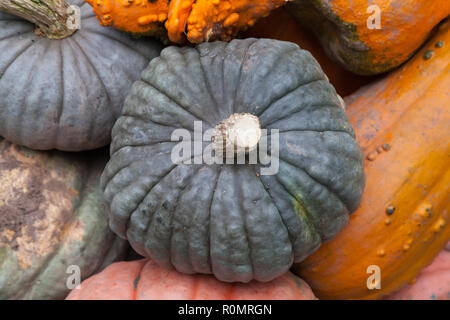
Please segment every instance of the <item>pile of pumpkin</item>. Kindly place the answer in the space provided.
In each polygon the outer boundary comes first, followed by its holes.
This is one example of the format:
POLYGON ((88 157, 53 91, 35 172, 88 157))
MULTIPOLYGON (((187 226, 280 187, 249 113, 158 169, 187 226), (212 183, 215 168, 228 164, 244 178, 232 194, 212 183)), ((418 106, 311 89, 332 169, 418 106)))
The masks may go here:
MULTIPOLYGON (((368 1, 284 0, 57 0, 0 0, 0 261, 0 299, 252 299, 450 299, 450 90, 450 2, 417 0, 405 7, 400 0, 380 1, 373 17, 368 12, 368 1), (171 160, 177 142, 171 138, 176 128, 192 134, 198 120, 212 132, 213 141, 223 138, 233 149, 232 161, 241 156, 243 164, 201 162, 196 147, 180 163, 171 160), (250 163, 250 154, 265 135, 273 147, 278 142, 276 174, 263 174, 268 162, 250 163), (379 28, 368 28, 368 20, 381 18, 379 28), (376 268, 380 277, 370 277, 376 268), (76 277, 84 281, 77 287, 76 277)), ((224 150, 213 142, 212 149, 217 155, 224 150)))

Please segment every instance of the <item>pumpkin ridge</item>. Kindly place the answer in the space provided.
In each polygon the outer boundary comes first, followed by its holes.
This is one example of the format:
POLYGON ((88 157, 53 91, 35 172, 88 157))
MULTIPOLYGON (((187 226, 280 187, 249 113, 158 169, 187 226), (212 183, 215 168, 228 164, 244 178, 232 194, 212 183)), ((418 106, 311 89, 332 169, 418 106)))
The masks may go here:
POLYGON ((351 211, 347 208, 347 205, 339 195, 335 193, 335 190, 331 190, 328 186, 319 181, 314 177, 304 168, 300 167, 296 164, 294 164, 284 158, 280 156, 278 160, 283 161, 296 168, 303 171, 304 173, 314 181, 324 187, 329 193, 334 195, 338 199, 341 201, 348 213, 349 212, 351 211))
MULTIPOLYGON (((152 185, 145 189, 147 190, 144 196, 143 194, 142 200, 138 201, 134 210, 130 211, 129 219, 127 221, 127 226, 126 230, 130 229, 128 224, 129 224, 131 220, 131 216, 136 213, 137 210, 142 203, 145 199, 158 184, 162 182, 173 170, 177 168, 177 166, 173 165, 168 171, 163 174, 156 183, 152 185)), ((152 222, 147 225, 145 231, 143 232, 147 233, 148 229, 150 229, 153 222, 153 215, 149 220, 150 221, 151 220, 152 222)), ((131 186, 136 181, 131 181, 131 183, 123 188, 122 191, 127 188, 131 186)), ((140 161, 144 161, 146 160, 142 160, 140 161)))
MULTIPOLYGON (((186 107, 181 105, 171 96, 159 88, 152 84, 146 79, 142 76, 141 81, 143 82, 154 89, 156 91, 163 95, 175 105, 184 111, 188 113, 198 120, 202 122, 204 124, 202 125, 207 124, 209 128, 213 127, 213 124, 212 124, 208 121, 195 114, 190 110, 186 109, 186 107)), ((165 124, 156 122, 157 123, 163 125, 165 124)), ((152 118, 152 122, 155 122, 153 119, 152 118)), ((191 131, 193 130, 188 130, 191 131)))
MULTIPOLYGON (((126 226, 125 230, 129 230, 129 222, 130 224, 132 214, 136 212, 137 208, 139 207, 144 200, 154 188, 178 166, 174 165, 167 171, 166 171, 156 183, 148 187, 148 190, 142 198, 142 200, 137 202, 135 207, 133 211, 129 211, 128 213, 128 217, 126 222, 126 226)), ((114 201, 116 196, 121 194, 124 190, 133 185, 136 181, 133 180, 132 179, 128 185, 121 188, 121 192, 117 193, 112 200, 113 203, 114 201)), ((147 229, 150 228, 153 222, 153 215, 152 218, 152 222, 149 224, 147 229)))
MULTIPOLYGON (((322 185, 324 185, 330 192, 335 194, 338 199, 344 204, 345 208, 348 212, 353 212, 357 208, 351 209, 348 202, 352 202, 353 197, 350 195, 345 195, 345 188, 342 188, 342 192, 344 192, 344 195, 338 193, 339 188, 335 188, 330 180, 328 185, 325 181, 320 181, 321 178, 310 174, 310 172, 305 168, 299 168, 305 171, 311 178, 322 185)), ((363 154, 358 144, 354 144, 355 148, 349 152, 344 148, 339 148, 335 145, 330 146, 328 150, 339 154, 341 158, 359 160, 361 160, 357 162, 363 163, 363 154), (355 158, 351 157, 348 153, 355 153, 355 158)), ((354 184, 356 179, 363 182, 361 187, 364 188, 365 179, 364 176, 364 171, 361 166, 355 166, 355 168, 361 169, 361 174, 357 175, 357 177, 346 177, 349 179, 349 183, 354 184)), ((328 133, 338 137, 342 136, 342 140, 355 140, 352 136, 346 132, 342 134, 343 133, 332 131, 325 131, 323 135, 325 135, 328 133)), ((333 166, 326 165, 328 166, 323 168, 331 170, 333 166)), ((321 134, 320 132, 312 131, 311 134, 321 134)), ((310 133, 307 131, 298 131, 301 133, 310 133)), ((282 157, 278 157, 281 159, 286 161, 287 159, 282 157)), ((352 192, 353 195, 356 192, 352 192)), ((359 205, 355 203, 357 207, 359 205)))
MULTIPOLYGON (((220 109, 217 104, 212 93, 211 88, 209 85, 209 83, 202 65, 200 57, 198 50, 194 50, 190 51, 183 52, 181 56, 183 60, 186 65, 190 65, 192 63, 188 60, 192 57, 188 57, 186 52, 191 52, 196 53, 196 58, 197 58, 200 69, 203 76, 203 81, 205 84, 206 90, 208 94, 212 101, 216 104, 215 106, 217 111, 221 110, 220 109)), ((174 69, 173 64, 168 63, 169 67, 169 68, 173 73, 173 74, 177 75, 177 71, 174 69)), ((214 124, 208 121, 204 120, 202 120, 208 122, 211 126, 214 124)), ((200 78, 199 74, 197 72, 196 77, 196 78, 200 78)), ((217 115, 219 118, 219 113, 217 115)))
POLYGON ((217 189, 219 179, 222 172, 223 165, 220 165, 217 173, 217 177, 215 182, 214 187, 212 194, 208 212, 208 220, 207 218, 208 223, 209 231, 207 232, 208 238, 207 244, 209 248, 208 249, 208 254, 209 252, 207 259, 208 264, 210 267, 211 271, 213 271, 213 265, 211 259, 212 254, 211 249, 212 248, 211 243, 211 236, 210 238, 211 232, 211 225, 210 221, 211 217, 211 211, 215 196, 215 193, 217 189))
MULTIPOLYGON (((192 180, 198 173, 203 167, 204 166, 199 166, 192 175, 186 183, 187 184, 183 187, 182 187, 177 197, 176 205, 174 206, 174 210, 172 215, 171 217, 172 219, 171 224, 173 227, 173 222, 177 217, 176 212, 177 214, 177 207, 179 206, 180 200, 182 196, 186 190, 186 188, 190 183, 192 180)), ((174 266, 173 259, 173 254, 172 250, 173 246, 172 244, 174 235, 173 228, 171 228, 170 245, 171 249, 170 251, 171 257, 170 261, 174 266)), ((195 270, 193 262, 191 255, 191 250, 188 250, 186 252, 188 258, 189 266, 191 270, 195 270)), ((187 240, 186 233, 185 229, 183 227, 183 236, 184 240, 187 240)), ((180 225, 184 225, 180 222, 179 223, 180 225)), ((188 248, 189 249, 189 245, 188 248)))
POLYGON ((211 272, 214 273, 214 266, 211 260, 211 259, 213 252, 212 253, 211 236, 212 231, 211 228, 211 212, 215 197, 215 195, 220 177, 222 173, 222 171, 223 165, 220 165, 218 170, 217 177, 215 182, 215 186, 213 190, 210 204, 208 212, 208 221, 209 225, 208 240, 208 244, 209 248, 208 249, 208 254, 209 252, 207 259, 210 266, 211 272))
MULTIPOLYGON (((268 109, 275 103, 279 100, 284 97, 284 94, 280 94, 279 96, 273 98, 273 100, 269 102, 267 106, 263 107, 258 113, 255 113, 256 116, 260 117, 265 110, 268 109)), ((280 54, 284 54, 288 55, 289 53, 297 51, 298 49, 303 50, 300 48, 296 45, 297 46, 292 46, 276 53, 280 54)), ((282 59, 277 59, 274 64, 271 65, 271 69, 275 69, 281 63, 282 59)), ((298 88, 304 84, 296 84, 292 91, 294 91, 298 88)), ((238 110, 234 110, 234 108, 233 107, 233 112, 238 112, 238 110)), ((243 60, 242 65, 244 65, 245 61, 246 60, 243 60)), ((251 51, 250 50, 250 46, 249 46, 247 51, 251 51)), ((246 54, 246 59, 248 55, 248 52, 246 54)), ((239 88, 240 87, 240 83, 239 82, 238 87, 239 88)), ((288 89, 288 93, 292 92, 288 89)), ((256 42, 259 40, 255 38, 256 42)), ((234 101, 236 101, 236 97, 235 96, 234 101)), ((315 80, 311 81, 312 82, 315 80)))
MULTIPOLYGON (((295 243, 295 242, 298 237, 298 235, 292 234, 293 233, 289 232, 289 228, 286 225, 286 223, 281 214, 281 211, 277 204, 272 195, 265 187, 264 183, 261 178, 261 176, 259 176, 259 180, 266 192, 272 201, 272 202, 277 209, 279 214, 282 221, 285 226, 291 241, 291 243, 295 243)), ((256 167, 254 166, 250 166, 252 167, 255 174, 256 176, 257 174, 256 167)), ((277 176, 278 175, 275 175, 275 180, 277 176)))
MULTIPOLYGON (((111 97, 109 92, 106 88, 105 83, 104 85, 103 80, 94 64, 87 53, 86 52, 76 39, 76 37, 71 37, 72 40, 76 45, 79 49, 81 53, 85 58, 88 63, 91 67, 99 81, 101 83, 109 105, 111 104, 111 97)), ((81 32, 80 32, 76 34, 86 41, 89 42, 85 37, 83 37, 81 32)), ((115 112, 114 108, 110 108, 116 118, 117 117, 119 116, 118 114, 114 114, 115 112)), ((92 129, 87 132, 92 133, 92 129)), ((60 69, 63 70, 63 68, 60 69)))
MULTIPOLYGON (((213 55, 209 52, 202 52, 201 46, 196 46, 195 49, 199 54, 202 65, 203 71, 205 75, 207 74, 205 69, 210 65, 205 61, 207 58, 211 60, 210 63, 214 62, 217 63, 217 58, 221 62, 221 66, 217 72, 221 75, 219 84, 216 84, 215 90, 210 92, 215 102, 216 101, 217 105, 221 105, 218 101, 215 93, 221 97, 223 100, 226 95, 225 92, 225 78, 224 80, 225 72, 225 59, 220 59, 221 54, 217 54, 213 55), (219 94, 219 90, 222 92, 219 94)), ((218 122, 224 119, 230 114, 231 114, 231 110, 228 110, 222 106, 222 107, 219 113, 219 119, 214 122, 218 122)), ((226 50, 228 44, 221 44, 221 51, 223 55, 228 54, 226 50)))
MULTIPOLYGON (((117 168, 114 172, 109 172, 107 179, 109 180, 105 181, 104 180, 103 176, 101 180, 102 182, 102 187, 104 194, 105 192, 105 197, 108 201, 112 201, 112 198, 110 198, 108 190, 113 179, 118 175, 123 172, 123 170, 128 168, 129 164, 129 163, 117 168)), ((132 184, 134 180, 130 180, 129 184, 125 185, 124 188, 125 188, 132 184)), ((139 159, 139 162, 144 162, 147 160, 143 159, 139 159)), ((106 171, 103 172, 106 173, 106 171)))
MULTIPOLYGON (((56 127, 56 133, 53 138, 54 142, 53 140, 54 145, 58 146, 59 144, 60 135, 59 134, 61 122, 61 116, 62 116, 65 104, 64 102, 65 94, 64 68, 64 56, 62 47, 63 43, 60 44, 62 45, 58 47, 59 55, 60 56, 59 65, 60 66, 59 73, 60 80, 59 85, 60 90, 59 91, 59 101, 58 106, 60 106, 56 109, 57 113, 56 122, 58 124, 56 127)), ((22 140, 23 138, 21 135, 20 139, 22 140)), ((24 117, 21 118, 24 119, 24 117)))
MULTIPOLYGON (((81 52, 89 66, 94 73, 102 87, 105 94, 106 100, 108 105, 111 105, 111 96, 104 83, 102 78, 99 73, 97 68, 92 61, 89 56, 77 40, 77 36, 80 37, 86 41, 89 41, 84 37, 82 32, 78 32, 76 36, 67 38, 67 42, 73 42, 78 49, 76 50, 72 49, 75 56, 77 51, 81 52)), ((93 119, 95 119, 95 115, 91 115, 87 132, 86 140, 91 142, 93 137, 95 128, 93 119)), ((58 121, 60 124, 61 117, 63 113, 64 103, 64 91, 65 90, 61 89, 62 99, 60 106, 60 111, 58 115, 58 121)), ((54 136, 56 140, 60 138, 59 131, 61 127, 59 124, 56 129, 57 130, 57 134, 54 136)), ((114 109, 115 108, 110 108, 113 115, 116 119, 119 116, 114 109)), ((64 74, 63 62, 61 59, 61 80, 64 74)), ((92 113, 92 108, 87 109, 92 113)), ((64 84, 62 80, 62 88, 64 88, 64 84)), ((60 145, 59 143, 55 143, 56 146, 60 145)), ((79 66, 77 63, 77 67, 79 70, 79 66)), ((60 47, 62 49, 62 43, 60 47)), ((62 52, 61 55, 62 58, 62 52)))
MULTIPOLYGON (((24 103, 24 105, 20 108, 19 117, 17 118, 20 122, 20 124, 19 128, 21 128, 18 133, 21 140, 22 138, 24 133, 22 128, 25 128, 24 123, 25 119, 26 120, 23 116, 24 113, 29 110, 26 109, 30 107, 30 104, 24 103)), ((32 42, 30 46, 27 47, 24 51, 20 53, 14 61, 16 61, 28 50, 32 47, 32 46, 37 44, 37 42, 32 42)), ((27 83, 34 81, 32 77, 29 77, 27 83)), ((37 63, 35 63, 30 70, 31 72, 37 65, 37 63)), ((24 96, 22 101, 24 102, 27 100, 27 96, 24 96)), ((7 68, 3 73, 2 75, 6 74, 7 68)), ((12 66, 12 64, 11 63, 8 67, 8 68, 12 66)), ((7 129, 11 128, 12 124, 13 123, 11 123, 9 128, 7 129)))
MULTIPOLYGON (((145 122, 150 122, 163 126, 167 126, 176 129, 183 129, 192 133, 194 131, 191 129, 189 129, 185 127, 175 127, 171 125, 156 121, 153 119, 150 120, 146 119, 145 118, 145 122)), ((142 120, 137 115, 133 115, 128 113, 125 112, 122 116, 133 118, 138 120, 142 120)), ((112 152, 116 152, 115 150, 112 152)), ((200 120, 199 118, 198 120, 200 120)), ((195 116, 194 117, 195 119, 195 116)))
MULTIPOLYGON (((150 187, 145 189, 149 191, 144 192, 142 196, 136 201, 136 205, 132 209, 128 210, 127 214, 128 216, 126 223, 125 221, 126 227, 125 231, 126 230, 128 230, 129 226, 132 216, 138 209, 150 191, 151 191, 152 187, 150 187)), ((133 185, 145 184, 139 180, 141 179, 135 179, 137 180, 132 180, 129 184, 125 186, 118 192, 117 191, 117 195, 121 195, 122 193, 133 185)), ((122 234, 127 240, 130 238, 127 231, 124 232, 126 233, 120 232, 121 236, 122 234)), ((114 197, 113 200, 111 201, 114 201, 114 197)))
MULTIPOLYGON (((3 38, 0 38, 0 42, 4 40, 7 40, 14 37, 19 36, 17 35, 21 36, 28 33, 34 33, 34 31, 33 30, 30 30, 26 31, 17 33, 13 33, 3 38)), ((14 21, 19 21, 19 22, 22 20, 16 20, 14 21)), ((12 20, 7 20, 10 21, 12 20)))
POLYGON ((244 214, 241 217, 244 233, 246 240, 248 252, 248 260, 250 261, 251 273, 252 278, 256 277, 255 276, 255 269, 253 259, 251 242, 248 234, 247 219, 246 220, 248 213, 243 206, 243 201, 241 192, 236 192, 236 190, 241 189, 242 189, 242 185, 239 184, 235 172, 233 172, 234 182, 235 188, 233 188, 233 194, 236 198, 237 197, 240 209, 244 214))
MULTIPOLYGON (((179 141, 157 141, 152 143, 140 145, 141 144, 130 144, 129 146, 125 145, 119 146, 114 153, 118 152, 122 152, 125 149, 130 149, 130 150, 134 148, 139 149, 145 149, 149 147, 160 146, 160 147, 177 143, 179 141)), ((159 150, 157 154, 167 154, 171 152, 172 151, 163 151, 159 150)))
MULTIPOLYGON (((235 107, 236 99, 239 92, 239 88, 241 83, 242 77, 242 69, 244 65, 244 64, 248 58, 248 54, 251 47, 256 43, 257 43, 258 39, 251 39, 248 41, 252 40, 252 41, 245 49, 245 51, 242 59, 240 59, 240 66, 238 78, 235 88, 235 92, 234 97, 232 101, 233 103, 231 108, 232 112, 233 113, 237 113, 237 111, 235 107)), ((229 50, 230 45, 229 43, 226 47, 227 50, 229 50)))
MULTIPOLYGON (((301 80, 293 85, 293 89, 289 88, 285 91, 288 93, 283 92, 277 96, 274 96, 269 103, 255 114, 259 117, 263 115, 264 111, 268 110, 274 104, 290 93, 296 90, 297 88, 315 81, 314 79, 311 80, 309 80, 303 84, 301 80)), ((280 50, 273 52, 269 51, 269 55, 288 55, 293 52, 297 52, 299 51, 303 53, 308 51, 303 50, 297 45, 291 42, 289 48, 283 48, 280 50)), ((268 75, 272 70, 276 70, 280 65, 283 59, 277 59, 270 64, 270 68, 267 72, 268 75)), ((255 39, 257 43, 260 40, 270 41, 270 39, 266 39, 264 38, 260 39, 250 38, 251 39, 255 39)), ((234 112, 243 112, 240 110, 234 110, 234 112)), ((267 75, 263 75, 264 78, 267 75)), ((236 96, 235 98, 234 102, 236 100, 236 96)), ((250 52, 250 46, 249 49, 250 52)), ((245 60, 243 63, 244 64, 245 60)), ((240 82, 239 85, 240 87, 240 82)))
MULTIPOLYGON (((302 83, 297 85, 292 89, 284 93, 279 96, 274 98, 265 108, 263 108, 256 114, 258 117, 262 117, 266 111, 270 109, 273 105, 274 104, 278 102, 282 99, 294 92, 301 87, 313 83, 317 81, 323 80, 325 79, 312 79, 312 80, 305 82, 307 83, 302 83)), ((274 123, 275 122, 284 118, 290 116, 289 114, 284 117, 269 123, 265 123, 264 126, 267 126, 274 123)))
MULTIPOLYGON (((94 137, 93 138, 95 128, 94 125, 94 121, 90 120, 92 121, 89 121, 89 126, 87 130, 87 134, 86 139, 88 141, 92 141, 94 137)), ((69 37, 68 39, 68 43, 72 42, 80 49, 82 49, 78 42, 76 41, 76 37, 69 37)), ((107 91, 105 85, 104 87, 104 91, 106 95, 106 97, 109 103, 111 103, 111 100, 108 92, 107 91)), ((89 108, 89 113, 90 111, 91 115, 90 119, 95 119, 95 114, 94 114, 92 109, 89 108)), ((79 71, 80 67, 79 64, 79 60, 77 58, 76 63, 76 67, 79 71)), ((118 117, 118 115, 114 113, 114 108, 110 109, 115 117, 118 117)), ((83 87, 87 92, 87 88, 85 83, 83 83, 83 87)), ((95 68, 94 71, 97 75, 98 77, 98 72, 95 68)), ((74 48, 72 46, 72 52, 75 52, 74 48)), ((88 61, 88 63, 92 65, 92 61, 88 61)), ((81 74, 80 70, 79 72, 78 70, 79 74, 81 74)), ((102 81, 100 78, 98 80, 102 81)), ((58 129, 59 131, 59 127, 58 125, 58 129)))
MULTIPOLYGON (((108 106, 111 106, 111 101, 112 101, 110 93, 107 89, 99 72, 97 68, 83 47, 79 43, 77 40, 77 37, 69 37, 78 48, 81 53, 85 58, 87 62, 90 66, 94 72, 94 73, 99 81, 98 81, 101 85, 105 94, 108 106)), ((94 126, 94 121, 91 120, 89 123, 89 127, 87 131, 88 136, 87 137, 87 141, 91 141, 93 136, 95 127, 94 126)), ((77 32, 77 36, 81 38, 89 44, 90 40, 83 36, 83 32, 77 32)), ((118 118, 120 114, 115 111, 114 108, 110 108, 114 118, 118 118)), ((61 111, 58 118, 59 120, 62 114, 63 102, 61 105, 61 111)), ((59 130, 61 126, 57 126, 57 130, 59 130)), ((58 133, 55 138, 59 137, 58 133)), ((62 73, 64 68, 61 68, 62 73)), ((90 117, 91 119, 96 117, 90 117)), ((89 32, 94 32, 93 30, 89 32)))
POLYGON ((209 95, 210 95, 211 99, 214 103, 214 105, 217 111, 219 112, 219 104, 216 99, 215 95, 211 92, 213 92, 213 89, 206 74, 203 63, 202 56, 201 56, 199 51, 197 49, 196 51, 198 54, 198 58, 200 67, 205 84, 209 95))
MULTIPOLYGON (((41 38, 38 42, 32 42, 27 45, 29 46, 26 46, 17 54, 13 58, 5 67, 0 75, 0 81, 2 77, 14 63, 16 61, 29 49, 36 44, 42 40, 41 38)), ((27 31, 26 33, 28 33, 27 31)))
MULTIPOLYGON (((316 223, 320 222, 317 219, 312 217, 313 214, 310 209, 308 209, 309 206, 305 204, 303 199, 299 198, 299 196, 294 194, 291 190, 286 187, 285 183, 281 180, 280 179, 278 175, 275 175, 275 178, 285 191, 291 196, 293 200, 299 203, 305 210, 306 219, 305 220, 308 225, 310 225, 312 230, 310 230, 311 234, 315 233, 315 234, 319 236, 321 240, 325 238, 324 234, 316 224, 316 223)), ((295 239, 299 238, 297 236, 295 239)), ((296 213, 294 208, 294 212, 296 213)))
MULTIPOLYGON (((103 191, 105 192, 107 188, 107 187, 112 181, 115 177, 117 175, 124 169, 125 169, 131 164, 127 163, 113 172, 108 174, 109 176, 107 181, 103 181, 102 186, 103 191)), ((146 159, 140 159, 139 162, 145 162, 148 160, 146 159)), ((165 152, 161 154, 166 154, 170 152, 165 152)), ((125 146, 120 149, 126 148, 126 146, 125 146)))
MULTIPOLYGON (((294 244, 295 244, 300 235, 296 234, 294 234, 290 231, 282 214, 281 215, 281 210, 277 204, 269 190, 266 189, 263 180, 262 180, 260 175, 256 175, 260 178, 257 180, 259 180, 265 190, 266 194, 269 196, 272 202, 277 209, 281 220, 283 221, 283 225, 284 225, 286 229, 291 242, 292 248, 292 250, 295 256, 295 248, 294 244)), ((279 179, 278 175, 275 175, 274 178, 282 187, 287 193, 293 197, 291 193, 289 191, 279 179)), ((319 235, 321 238, 321 236, 316 229, 315 225, 309 221, 309 217, 307 217, 307 221, 311 228, 312 228, 311 233, 315 233, 319 235)), ((251 166, 256 174, 256 170, 255 166, 251 166)), ((294 212, 296 211, 293 208, 294 212)))
MULTIPOLYGON (((353 138, 355 138, 347 131, 339 129, 327 130, 320 130, 302 129, 291 129, 289 130, 283 131, 279 131, 279 134, 285 133, 298 132, 302 132, 321 133, 339 133, 346 134, 353 138)), ((270 137, 270 133, 266 136, 270 137)), ((355 159, 357 158, 352 158, 355 159)))
MULTIPOLYGON (((151 240, 157 240, 160 245, 167 247, 167 251, 163 254, 164 258, 161 258, 161 254, 159 252, 159 260, 165 265, 172 262, 173 258, 172 251, 173 253, 173 247, 171 241, 173 234, 173 220, 177 205, 168 206, 163 206, 170 200, 164 197, 158 204, 159 209, 155 210, 145 230, 147 235, 148 229, 159 229, 154 225, 163 221, 158 221, 159 212, 161 207, 168 213, 165 216, 167 224, 170 226, 167 236, 161 237, 161 235, 152 234, 151 240)), ((155 183, 151 189, 147 194, 146 197, 151 196, 154 189, 162 184, 166 183, 172 179, 172 173, 175 172, 174 175, 181 175, 173 170, 180 169, 180 166, 175 165, 172 169, 155 183)), ((190 178, 191 180, 194 172, 188 172, 183 177, 176 179, 182 181, 185 185, 189 184, 190 178)), ((177 198, 177 204, 179 200, 179 195, 184 187, 181 183, 173 188, 178 190, 174 194, 177 198)), ((149 245, 147 241, 144 245, 144 250, 149 253, 148 249, 149 245)), ((199 170, 199 168, 195 168, 195 172, 199 170)))
MULTIPOLYGON (((275 126, 278 122, 283 121, 287 118, 291 117, 297 114, 301 114, 302 112, 315 111, 325 108, 328 109, 331 107, 335 108, 337 106, 333 104, 311 104, 305 106, 298 110, 293 112, 286 115, 281 115, 281 117, 277 118, 269 123, 264 123, 264 126, 269 128, 275 126)), ((340 132, 349 134, 354 140, 355 136, 355 132, 351 126, 344 126, 340 125, 341 128, 334 128, 327 130, 322 129, 318 128, 310 128, 306 127, 305 129, 300 129, 300 127, 294 128, 296 127, 283 131, 279 131, 279 133, 292 131, 296 131, 307 132, 307 131, 314 132, 340 132)), ((343 120, 348 121, 347 117, 344 110, 341 115, 343 120)), ((268 134, 270 135, 270 131, 268 134)))
MULTIPOLYGON (((342 130, 289 130, 285 131, 279 131, 279 134, 286 133, 296 132, 309 133, 334 133, 338 134, 347 135, 351 137, 349 138, 355 138, 349 132, 342 130)), ((359 160, 359 157, 355 155, 351 156, 348 155, 343 153, 340 153, 342 156, 348 159, 357 160, 359 160)))
MULTIPOLYGON (((142 81, 150 86, 154 89, 159 93, 167 97, 174 104, 198 119, 203 122, 203 125, 207 124, 209 128, 213 127, 214 123, 198 114, 197 115, 194 109, 190 110, 189 107, 190 102, 186 105, 182 105, 182 101, 178 102, 176 97, 170 94, 170 90, 163 89, 159 84, 153 83, 152 78, 155 72, 154 68, 151 68, 156 64, 150 64, 149 66, 150 70, 145 69, 142 73, 142 81)), ((170 46, 162 51, 160 57, 154 60, 159 62, 162 61, 167 71, 176 77, 180 79, 180 87, 184 89, 181 95, 185 95, 187 92, 191 92, 191 88, 192 84, 184 82, 181 77, 185 74, 180 74, 178 70, 174 66, 174 59, 170 55, 172 51, 170 46), (181 84, 185 84, 182 87, 181 84)), ((179 60, 183 59, 184 66, 188 66, 190 64, 187 60, 186 53, 186 46, 179 51, 183 50, 182 52, 178 52, 178 58, 179 60)), ((202 102, 195 100, 198 105, 202 105, 202 102)), ((194 76, 198 77, 198 73, 194 76)), ((189 82, 192 82, 191 78, 189 82)))
MULTIPOLYGON (((121 117, 126 118, 126 117, 131 118, 137 121, 143 121, 141 122, 151 123, 166 127, 170 127, 172 130, 179 129, 183 129, 192 133, 193 133, 193 130, 185 127, 177 126, 170 125, 165 123, 157 122, 153 119, 144 119, 140 118, 136 115, 128 113, 128 110, 127 110, 125 111, 124 111, 121 117)), ((122 122, 117 121, 117 123, 121 123, 122 122)), ((119 125, 118 124, 115 126, 119 127, 119 125)))
POLYGON ((166 144, 174 144, 178 143, 178 141, 174 141, 165 140, 161 141, 156 141, 151 143, 135 144, 131 144, 124 146, 119 147, 115 152, 118 152, 125 148, 129 148, 127 147, 134 148, 143 148, 157 145, 166 144))
MULTIPOLYGON (((317 103, 315 104, 303 105, 297 106, 301 108, 299 109, 293 109, 291 113, 286 113, 288 114, 281 115, 281 117, 275 117, 271 122, 265 123, 264 122, 264 126, 269 127, 267 126, 272 126, 278 122, 290 117, 298 113, 304 112, 306 108, 317 107, 317 108, 324 107, 336 107, 336 105, 329 103, 323 103, 321 104, 317 103)), ((293 90, 292 92, 293 92, 297 90, 293 90)))

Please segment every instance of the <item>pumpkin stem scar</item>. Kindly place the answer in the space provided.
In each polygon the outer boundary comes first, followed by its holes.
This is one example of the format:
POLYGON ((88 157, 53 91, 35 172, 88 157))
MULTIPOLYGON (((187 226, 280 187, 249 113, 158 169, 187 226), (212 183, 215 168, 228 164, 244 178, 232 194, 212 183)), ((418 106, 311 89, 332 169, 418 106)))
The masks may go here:
POLYGON ((74 14, 69 5, 63 0, 0 0, 0 10, 13 15, 18 16, 36 25, 36 34, 52 39, 62 39, 72 35, 77 29, 72 27, 71 26, 76 24, 72 15, 74 14))
POLYGON ((236 113, 219 123, 214 129, 213 138, 213 147, 215 151, 224 152, 228 154, 227 150, 233 150, 233 156, 237 156, 238 154, 247 153, 256 148, 261 137, 261 129, 259 120, 257 116, 247 113, 236 113))

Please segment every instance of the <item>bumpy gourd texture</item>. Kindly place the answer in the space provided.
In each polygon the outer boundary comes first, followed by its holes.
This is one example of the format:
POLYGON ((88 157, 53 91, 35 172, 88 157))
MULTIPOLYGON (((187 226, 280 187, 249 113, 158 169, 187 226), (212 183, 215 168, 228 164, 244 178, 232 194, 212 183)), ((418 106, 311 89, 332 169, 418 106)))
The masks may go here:
POLYGON ((99 26, 90 6, 81 0, 67 1, 81 8, 81 28, 70 37, 60 40, 52 40, 40 37, 34 33, 35 26, 25 20, 0 12, 0 135, 15 143, 39 150, 54 149, 73 151, 93 149, 110 143, 110 131, 121 110, 125 98, 134 82, 151 59, 159 54, 162 46, 157 42, 149 39, 135 40, 120 32, 99 26))
POLYGON ((266 16, 274 9, 285 4, 288 0, 163 0, 87 0, 92 6, 102 26, 110 26, 130 33, 154 36, 169 40, 173 42, 180 43, 187 40, 192 43, 200 43, 205 41, 222 40, 231 40, 240 30, 244 30, 253 25, 258 18, 266 16))
POLYGON ((76 155, 69 155, 57 152, 40 152, 17 146, 3 140, 0 144, 0 237, 0 299, 63 299, 71 289, 66 284, 74 284, 70 279, 76 272, 70 266, 79 266, 80 278, 84 279, 101 270, 108 264, 124 258, 129 247, 127 242, 116 236, 108 227, 106 209, 99 183, 99 177, 107 159, 105 151, 76 155))
POLYGON ((294 261, 301 261, 319 247, 321 242, 333 238, 347 222, 349 213, 358 207, 364 185, 362 154, 338 96, 312 55, 292 43, 273 40, 246 39, 202 44, 195 48, 169 47, 142 72, 142 79, 134 84, 124 106, 123 113, 113 128, 110 160, 102 176, 104 194, 111 207, 110 224, 112 230, 129 241, 136 251, 162 265, 173 266, 182 273, 213 273, 219 280, 247 282, 251 280, 268 281, 287 271, 294 261), (194 121, 202 121, 204 130, 214 127, 233 113, 250 113, 258 116, 263 129, 279 129, 279 172, 275 175, 258 175, 261 165, 175 165, 171 159, 171 152, 177 142, 171 142, 171 134, 178 127, 193 131, 194 121))

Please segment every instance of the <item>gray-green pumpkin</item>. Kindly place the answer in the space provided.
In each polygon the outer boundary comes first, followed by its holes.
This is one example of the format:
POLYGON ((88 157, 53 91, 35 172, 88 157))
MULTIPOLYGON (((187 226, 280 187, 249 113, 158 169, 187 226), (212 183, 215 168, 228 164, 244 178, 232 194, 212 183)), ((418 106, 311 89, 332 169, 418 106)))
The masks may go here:
POLYGON ((12 144, 3 140, 0 145, 0 299, 63 299, 76 284, 77 276, 82 280, 99 271, 111 263, 124 258, 129 247, 127 242, 116 236, 109 228, 107 221, 107 210, 99 183, 101 173, 107 161, 106 150, 80 154, 68 154, 57 152, 39 152, 12 144))
MULTIPOLYGON (((68 3, 79 7, 81 16, 80 29, 63 39, 50 39, 51 35, 38 36, 35 32, 35 25, 16 16, 1 12, 0 13, 0 135, 15 143, 39 150, 56 149, 70 151, 89 150, 107 145, 110 141, 110 131, 121 110, 124 100, 130 89, 150 60, 159 54, 162 47, 158 41, 143 38, 138 40, 118 31, 100 26, 90 6, 82 0, 68 0, 68 3)), ((47 0, 43 2, 28 0, 20 0, 20 3, 27 3, 35 11, 49 3, 55 5, 65 1, 47 0)), ((0 3, 0 11, 3 6, 15 6, 7 0, 0 3)), ((29 11, 30 20, 34 14, 29 11)), ((48 8, 49 15, 53 8, 48 8)))
MULTIPOLYGON (((362 153, 345 113, 342 101, 311 54, 292 43, 265 39, 245 39, 226 42, 204 43, 195 48, 170 47, 163 50, 160 57, 153 60, 142 74, 142 78, 134 84, 112 133, 111 158, 101 178, 105 197, 110 206, 110 227, 120 236, 127 239, 137 252, 153 259, 160 264, 188 274, 200 273, 213 274, 220 280, 229 282, 268 281, 287 271, 293 262, 300 262, 317 249, 322 243, 334 237, 348 221, 349 216, 359 205, 365 182, 362 153), (262 174, 263 163, 250 164, 249 154, 246 164, 187 164, 174 161, 172 152, 179 142, 172 139, 173 130, 184 128, 193 134, 195 121, 202 121, 204 131, 215 128, 214 141, 220 136, 226 137, 222 128, 234 129, 229 120, 240 116, 256 119, 262 129, 279 130, 279 154, 275 157, 274 143, 269 144, 269 153, 280 161, 276 174, 262 174)), ((264 140, 261 135, 259 147, 264 140)), ((194 150, 193 157, 200 154, 194 150)), ((203 142, 203 148, 210 142, 203 142)))

